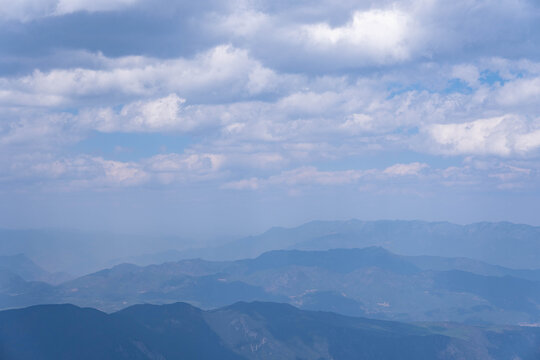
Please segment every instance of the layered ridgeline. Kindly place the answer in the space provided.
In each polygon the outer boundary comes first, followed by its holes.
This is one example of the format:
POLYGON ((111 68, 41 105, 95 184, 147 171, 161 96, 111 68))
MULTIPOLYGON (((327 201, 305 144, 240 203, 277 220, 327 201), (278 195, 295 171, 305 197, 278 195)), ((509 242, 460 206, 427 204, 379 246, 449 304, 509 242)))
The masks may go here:
POLYGON ((335 313, 303 311, 286 304, 255 302, 251 303, 239 303, 212 311, 204 311, 184 303, 165 305, 136 305, 110 315, 90 308, 81 308, 71 305, 44 305, 0 312, 0 358, 7 360, 120 359, 276 359, 332 359, 336 360, 361 359, 416 359, 472 359, 476 360, 521 359, 539 359, 540 329, 523 327, 499 327, 495 328, 473 327, 451 324, 427 324, 415 325, 342 316, 335 313))
POLYGON ((124 262, 143 265, 190 258, 201 258, 215 260, 231 260, 255 257, 267 251, 284 249, 325 250, 336 248, 361 248, 371 246, 381 246, 397 253, 407 255, 423 255, 455 257, 465 257, 512 268, 540 268, 540 227, 501 222, 497 223, 477 223, 463 226, 444 222, 398 221, 351 221, 315 221, 293 228, 274 228, 262 234, 233 241, 217 247, 208 247, 188 250, 194 243, 178 237, 127 235, 73 231, 45 230, 0 230, 0 255, 24 254, 49 271, 81 275, 124 262))
POLYGON ((361 248, 371 246, 380 246, 403 255, 423 255, 470 258, 512 268, 540 268, 540 227, 502 222, 492 223, 488 222, 460 225, 444 222, 402 221, 370 221, 350 220, 348 221, 314 221, 295 228, 273 228, 261 235, 244 238, 213 249, 203 249, 177 253, 177 256, 198 257, 216 260, 250 258, 271 250, 288 249, 313 250, 326 250, 336 248, 361 248))
POLYGON ((47 303, 72 303, 77 305, 94 307, 106 311, 115 311, 134 304, 145 303, 161 304, 183 301, 208 309, 228 305, 235 302, 256 300, 287 302, 303 309, 333 311, 348 315, 407 321, 455 321, 474 324, 490 323, 509 324, 540 324, 540 270, 517 270, 491 265, 471 259, 421 256, 399 256, 377 246, 363 249, 338 249, 323 251, 280 250, 266 253, 254 259, 227 261, 186 260, 142 267, 128 264, 120 265, 54 286, 39 282, 28 282, 15 275, 0 277, 0 305, 3 309, 47 303))

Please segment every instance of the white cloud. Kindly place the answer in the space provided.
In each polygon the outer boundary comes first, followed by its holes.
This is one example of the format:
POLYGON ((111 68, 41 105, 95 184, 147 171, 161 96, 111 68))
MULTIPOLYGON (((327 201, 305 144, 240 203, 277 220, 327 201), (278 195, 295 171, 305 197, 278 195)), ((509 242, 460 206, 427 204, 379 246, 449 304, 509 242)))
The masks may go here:
POLYGON ((156 155, 146 160, 145 161, 149 169, 156 172, 169 172, 190 171, 194 171, 198 173, 203 173, 216 172, 222 167, 224 160, 224 156, 219 154, 173 154, 164 154, 156 155))
POLYGON ((30 152, 39 149, 57 149, 66 145, 75 143, 82 138, 81 134, 76 130, 76 125, 72 115, 67 113, 47 113, 45 114, 33 111, 8 111, 0 111, 0 154, 20 153, 22 151, 26 151, 30 152))
POLYGON ((471 64, 462 64, 452 67, 452 77, 462 80, 470 86, 474 87, 478 85, 479 80, 480 76, 480 72, 476 66, 471 64))
POLYGON ((80 105, 80 101, 98 99, 102 102, 120 101, 129 98, 161 96, 175 92, 181 97, 191 99, 237 99, 263 93, 276 91, 286 83, 295 80, 294 76, 279 76, 250 57, 247 51, 223 44, 189 59, 179 58, 169 60, 141 57, 129 57, 114 59, 105 58, 98 54, 95 58, 101 65, 100 69, 77 68, 73 69, 56 69, 45 72, 36 69, 31 75, 12 78, 0 78, 0 105, 9 106, 54 106, 80 105))
POLYGON ((179 97, 175 94, 171 94, 166 97, 148 101, 138 101, 125 105, 119 112, 115 112, 112 108, 92 109, 82 111, 79 117, 84 125, 102 132, 144 132, 187 131, 193 128, 198 124, 185 113, 183 105, 186 100, 179 97))
POLYGON ((462 154, 491 155, 508 156, 514 153, 526 153, 537 149, 540 145, 540 131, 533 129, 540 126, 538 121, 529 124, 525 120, 513 115, 507 115, 505 116, 476 120, 471 122, 448 124, 436 124, 427 126, 425 130, 430 138, 435 142, 437 152, 457 155, 462 154))
POLYGON ((223 189, 244 190, 258 190, 262 191, 270 187, 277 187, 291 191, 308 188, 312 186, 332 187, 336 186, 359 185, 361 189, 368 189, 369 191, 384 192, 402 191, 423 196, 434 186, 457 186, 470 188, 481 187, 477 189, 505 189, 510 190, 523 187, 526 183, 535 180, 540 172, 527 166, 539 167, 537 163, 519 164, 511 162, 506 163, 493 160, 486 162, 471 160, 465 160, 462 166, 451 166, 447 168, 437 168, 431 167, 427 164, 417 162, 401 164, 395 164, 384 169, 322 171, 312 166, 304 166, 264 178, 252 177, 228 182, 221 186, 223 189), (423 190, 418 191, 419 185, 423 190))
POLYGON ((101 157, 89 156, 84 155, 68 158, 55 159, 45 154, 37 154, 30 157, 18 157, 18 163, 13 167, 11 172, 13 177, 32 177, 38 179, 38 183, 42 185, 44 180, 48 180, 57 185, 64 190, 69 190, 85 188, 97 189, 107 187, 139 186, 150 180, 149 174, 138 164, 134 162, 125 162, 108 160, 101 157))
POLYGON ((538 100, 540 97, 540 77, 535 77, 531 78, 522 78, 516 79, 505 84, 497 93, 497 99, 500 104, 508 106, 522 105, 530 103, 538 105, 538 100))
POLYGON ((104 179, 106 183, 118 185, 137 185, 146 181, 148 176, 147 173, 140 169, 135 164, 101 159, 102 158, 92 159, 102 166, 104 174, 104 179))
POLYGON ((141 161, 146 171, 152 174, 153 178, 158 182, 162 184, 193 182, 205 181, 220 177, 225 160, 225 156, 221 154, 203 153, 187 153, 179 154, 173 153, 156 155, 147 159, 141 161))
POLYGON ((30 155, 15 155, 12 163, 7 165, 10 169, 8 177, 0 177, 0 181, 12 180, 17 181, 27 178, 35 179, 37 184, 66 190, 97 189, 112 187, 123 187, 142 186, 146 184, 160 184, 191 183, 215 179, 221 176, 225 160, 224 155, 216 154, 187 152, 182 154, 170 153, 157 155, 137 161, 121 161, 105 159, 99 156, 79 155, 71 157, 63 157, 59 159, 54 154, 38 153, 30 155))
POLYGON ((215 15, 210 19, 214 20, 214 25, 217 32, 226 32, 230 33, 234 36, 249 38, 259 31, 266 27, 271 25, 269 16, 263 12, 244 6, 239 6, 239 4, 235 4, 232 6, 236 9, 232 13, 218 16, 215 15))
POLYGON ((517 152, 521 152, 525 153, 536 149, 540 147, 540 130, 536 130, 531 132, 519 135, 517 137, 515 145, 515 149, 517 152))
POLYGON ((245 190, 245 189, 254 190, 258 189, 260 185, 259 183, 259 179, 252 177, 253 178, 238 180, 240 181, 235 181, 224 184, 222 187, 224 189, 245 190))
MULTIPOLYGON (((483 0, 389 0, 301 1, 235 0, 231 2, 211 2, 124 0, 0 0, 0 22, 3 29, 0 80, 0 193, 22 193, 28 204, 36 203, 34 190, 81 190, 81 194, 67 198, 92 199, 92 203, 107 204, 92 192, 129 186, 129 196, 142 203, 177 196, 174 208, 188 209, 191 201, 221 206, 231 198, 244 205, 261 201, 274 205, 284 193, 312 196, 299 204, 333 204, 344 212, 357 210, 358 190, 369 191, 361 199, 383 193, 399 208, 412 209, 400 194, 420 194, 434 197, 415 206, 422 209, 458 194, 455 199, 488 190, 490 200, 497 189, 538 194, 540 167, 540 87, 539 38, 535 27, 539 22, 538 3, 528 0, 501 0, 496 3, 483 0), (256 194, 215 193, 220 188, 260 191, 256 194), (465 82, 471 89, 455 86, 455 78, 465 82), (333 199, 350 200, 348 207, 333 199), (114 14, 92 13, 115 10, 114 14)), ((321 213, 314 205, 313 216, 321 213)), ((331 208, 324 216, 334 216, 331 208)))
POLYGON ((345 122, 338 126, 345 131, 350 132, 354 134, 365 131, 370 131, 375 127, 374 120, 372 116, 364 114, 354 114, 351 116, 349 116, 345 122))
POLYGON ((505 117, 497 117, 499 118, 483 119, 467 123, 449 124, 438 124, 432 125, 427 128, 428 133, 437 144, 442 145, 442 152, 453 154, 486 154, 509 155, 511 151, 510 145, 507 138, 507 133, 504 128, 505 117))
MULTIPOLYGON (((492 114, 511 113, 497 99, 501 85, 479 84, 472 94, 438 92, 454 75, 451 66, 433 64, 415 68, 403 76, 401 70, 345 78, 341 75, 320 77, 300 76, 277 88, 276 97, 247 100, 240 95, 263 90, 265 85, 265 67, 242 51, 232 47, 223 47, 224 55, 216 55, 217 48, 200 55, 218 75, 219 62, 210 59, 231 56, 222 69, 228 74, 220 86, 237 85, 241 90, 233 88, 231 100, 218 99, 210 103, 192 102, 177 91, 167 92, 169 79, 160 84, 154 79, 162 79, 159 64, 170 70, 170 62, 179 61, 187 66, 182 72, 188 80, 205 67, 191 59, 160 61, 143 57, 100 58, 97 65, 101 70, 55 70, 18 78, 3 78, 6 84, 17 84, 16 90, 39 99, 50 91, 57 91, 64 105, 81 100, 77 113, 59 112, 55 109, 19 106, 0 106, 0 144, 5 164, 14 164, 13 153, 42 150, 55 152, 58 159, 66 145, 84 137, 89 129, 104 132, 132 132, 193 133, 195 141, 183 154, 161 154, 134 162, 139 170, 147 174, 146 182, 173 183, 189 181, 225 181, 225 187, 260 189, 273 185, 294 186, 354 184, 362 178, 395 179, 400 176, 428 177, 434 172, 421 163, 399 164, 367 174, 355 169, 341 172, 321 171, 312 165, 322 162, 356 158, 378 153, 382 150, 391 152, 412 149, 421 153, 510 157, 531 156, 540 146, 540 123, 533 119, 535 105, 511 110, 515 115, 494 118, 492 114), (108 101, 107 90, 116 85, 125 92, 136 90, 123 102, 114 100, 99 109, 93 106, 95 95, 108 101), (434 88, 405 88, 394 93, 389 87, 405 79, 418 73, 423 86, 434 88), (233 59, 246 60, 248 72, 237 71, 233 59), (455 118, 480 119, 464 123, 455 123, 455 118), (73 80, 62 83, 63 71, 73 80), (117 85, 108 76, 119 80, 117 85), (70 91, 80 92, 72 97, 70 91), (418 141, 427 138, 428 142, 418 141)), ((534 65, 508 61, 503 65, 514 73, 519 68, 534 69, 534 65)), ((469 65, 481 72, 490 64, 486 61, 469 65)), ((63 162, 50 166, 50 174, 60 174, 63 162)), ((476 75, 466 76, 468 67, 460 64, 465 70, 461 77, 474 81, 476 75)), ((2 170, 11 171, 9 165, 1 165, 2 170)), ((203 86, 213 89, 210 79, 203 86)), ((282 75, 272 72, 273 76, 283 79, 282 75)), ((463 180, 449 177, 450 181, 458 182, 463 180)))
POLYGON ((383 173, 384 174, 392 176, 400 176, 417 175, 423 170, 429 167, 426 163, 413 162, 415 163, 403 164, 396 164, 389 167, 384 170, 383 173))
POLYGON ((372 61, 383 62, 390 62, 407 60, 411 55, 411 41, 416 32, 414 21, 409 14, 395 8, 389 9, 373 9, 365 11, 357 11, 353 13, 352 18, 347 24, 337 27, 333 27, 326 23, 302 26, 300 34, 302 41, 306 41, 308 46, 321 51, 338 51, 356 54, 359 59, 366 58, 372 61))
MULTIPOLYGON (((264 64, 273 64, 281 69, 303 72, 330 72, 390 65, 401 64, 414 61, 467 61, 473 56, 484 58, 497 54, 511 58, 513 53, 523 54, 525 48, 532 54, 536 54, 536 34, 530 31, 538 21, 538 5, 532 0, 501 0, 495 5, 483 0, 414 0, 384 1, 339 1, 285 2, 249 1, 233 2, 230 13, 212 17, 209 27, 217 33, 264 59, 264 64)), ((456 69, 458 76, 466 76, 470 81, 472 73, 463 73, 464 69, 456 69)))
MULTIPOLYGON (((104 132, 196 132, 204 135, 204 142, 196 146, 199 153, 226 153, 228 163, 237 165, 236 172, 243 168, 256 169, 309 165, 311 161, 336 159, 364 154, 368 151, 410 148, 420 152, 453 154, 502 155, 529 153, 538 147, 538 123, 527 119, 535 112, 528 108, 510 119, 499 121, 487 116, 487 121, 462 124, 448 123, 449 119, 469 117, 482 118, 487 113, 500 113, 505 109, 494 100, 500 85, 495 84, 490 88, 481 86, 471 94, 447 94, 414 89, 391 95, 385 84, 395 82, 397 74, 387 73, 382 76, 360 77, 353 83, 344 83, 341 76, 310 80, 306 89, 295 83, 280 90, 281 98, 264 101, 238 101, 216 104, 194 104, 174 92, 158 96, 134 95, 136 100, 121 106, 96 108, 86 107, 79 109, 79 114, 61 113, 37 108, 13 111, 3 114, 0 107, 0 144, 14 148, 15 144, 24 144, 30 148, 45 142, 58 147, 82 137, 89 129, 104 132), (416 140, 425 135, 432 141, 430 147, 416 140), (418 128, 422 130, 420 136, 415 135, 418 128)), ((102 67, 114 70, 119 67, 146 68, 148 59, 133 57, 114 60, 104 58, 102 67)), ((430 74, 447 79, 443 72, 449 68, 433 67, 430 74)), ((250 81, 245 78, 244 85, 250 81)))

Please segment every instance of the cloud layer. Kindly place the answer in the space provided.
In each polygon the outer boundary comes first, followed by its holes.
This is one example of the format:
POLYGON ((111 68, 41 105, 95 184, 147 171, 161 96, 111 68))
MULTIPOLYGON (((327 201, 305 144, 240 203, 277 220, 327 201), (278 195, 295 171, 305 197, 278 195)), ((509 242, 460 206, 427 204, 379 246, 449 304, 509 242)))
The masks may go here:
POLYGON ((539 194, 538 170, 540 162, 540 39, 538 2, 522 0, 445 2, 436 0, 309 2, 234 1, 226 4, 212 1, 196 3, 136 0, 98 1, 71 0, 39 1, 0 2, 0 45, 4 49, 0 57, 0 192, 36 194, 63 192, 91 193, 115 189, 150 189, 160 191, 191 187, 218 194, 268 194, 277 192, 286 197, 315 196, 322 189, 340 189, 351 194, 400 192, 422 197, 450 188, 460 191, 539 194))

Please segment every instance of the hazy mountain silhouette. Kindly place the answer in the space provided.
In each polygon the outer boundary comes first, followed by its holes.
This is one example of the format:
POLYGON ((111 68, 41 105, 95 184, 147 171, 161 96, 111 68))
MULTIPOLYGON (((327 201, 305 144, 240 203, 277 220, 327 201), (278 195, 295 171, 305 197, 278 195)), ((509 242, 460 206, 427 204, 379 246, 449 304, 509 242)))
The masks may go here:
POLYGON ((247 237, 212 249, 198 249, 182 252, 181 257, 199 257, 218 260, 231 260, 258 256, 264 252, 281 249, 324 250, 336 248, 361 248, 371 246, 381 246, 397 253, 405 255, 424 255, 454 257, 464 257, 484 261, 492 264, 514 268, 537 268, 540 263, 540 227, 504 222, 492 223, 488 222, 460 225, 444 222, 404 221, 370 221, 350 220, 348 221, 315 221, 293 228, 273 228, 260 235, 247 237))
POLYGON ((533 280, 538 271, 520 271, 466 259, 460 259, 400 256, 378 247, 361 249, 336 249, 324 251, 279 250, 266 253, 254 259, 216 262, 196 259, 142 267, 130 264, 123 264, 75 279, 54 287, 39 283, 26 282, 19 278, 0 286, 0 304, 3 308, 45 303, 72 303, 82 306, 89 306, 108 311, 115 311, 137 303, 153 303, 160 304, 183 301, 208 309, 227 305, 239 301, 261 300, 287 302, 304 309, 334 311, 348 315, 407 321, 457 321, 471 323, 503 323, 507 324, 540 323, 540 282, 533 280), (479 274, 461 270, 463 268, 479 270, 479 274), (523 278, 515 275, 526 274, 523 278))
POLYGON ((48 359, 200 359, 329 359, 339 360, 358 359, 490 359, 537 359, 539 355, 540 329, 519 327, 489 328, 470 327, 445 323, 416 326, 402 323, 348 317, 327 312, 302 311, 286 304, 258 302, 250 303, 243 302, 211 311, 202 311, 184 303, 165 305, 136 305, 116 313, 108 314, 89 308, 81 308, 70 305, 42 305, 23 309, 0 312, 0 357, 5 360, 48 359))
POLYGON ((346 221, 315 221, 293 228, 273 228, 259 235, 247 237, 212 247, 193 248, 194 243, 178 237, 130 235, 64 230, 12 230, 0 229, 0 256, 7 255, 25 254, 49 272, 65 272, 79 276, 124 262, 129 262, 141 265, 193 258, 202 258, 210 260, 231 260, 252 258, 272 250, 292 249, 309 250, 326 250, 336 248, 362 248, 372 246, 381 246, 399 254, 420 256, 425 255, 451 257, 463 257, 483 261, 491 264, 513 268, 530 269, 538 268, 540 263, 540 227, 503 222, 460 225, 444 222, 402 221, 370 221, 350 220, 346 221))

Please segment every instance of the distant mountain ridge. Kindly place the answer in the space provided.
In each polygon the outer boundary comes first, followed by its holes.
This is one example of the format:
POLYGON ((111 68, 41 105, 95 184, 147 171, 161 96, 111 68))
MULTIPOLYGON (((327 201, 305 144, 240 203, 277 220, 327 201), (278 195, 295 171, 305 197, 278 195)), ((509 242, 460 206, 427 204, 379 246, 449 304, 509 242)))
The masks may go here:
POLYGON ((316 266, 338 272, 350 272, 358 268, 374 266, 378 266, 404 273, 413 273, 421 270, 401 257, 393 254, 380 247, 369 247, 361 249, 332 249, 325 251, 278 250, 266 252, 254 259, 238 260, 237 263, 248 266, 252 270, 262 270, 270 268, 277 268, 294 265, 301 266, 316 266))
POLYGON ((150 303, 161 304, 183 301, 208 309, 227 305, 239 301, 271 301, 286 302, 304 309, 334 311, 348 315, 405 321, 456 321, 476 324, 489 323, 517 324, 522 323, 540 323, 540 270, 515 270, 463 258, 413 257, 396 255, 378 246, 361 249, 336 249, 321 251, 278 250, 265 253, 256 258, 233 261, 209 261, 198 259, 186 260, 142 267, 131 264, 123 264, 78 278, 53 287, 45 284, 11 280, 0 286, 0 308, 19 307, 43 303, 71 303, 82 306, 89 306, 108 311, 115 311, 137 303, 150 303))
POLYGON ((360 358, 366 360, 404 359, 427 360, 437 359, 490 360, 516 359, 531 360, 539 357, 540 329, 517 327, 481 328, 449 324, 414 325, 342 316, 333 313, 303 311, 286 304, 254 302, 240 303, 210 311, 203 311, 184 303, 165 305, 136 305, 112 314, 106 314, 90 308, 81 308, 71 305, 44 305, 0 312, 0 358, 7 360, 34 360, 101 359, 110 360, 133 359, 219 359, 230 360, 251 359, 288 360, 307 359, 350 360, 360 358))
POLYGON ((454 257, 464 257, 483 261, 491 264, 513 268, 530 269, 540 268, 540 227, 506 222, 483 222, 466 225, 459 225, 446 222, 402 221, 395 220, 363 221, 354 219, 346 221, 315 221, 293 228, 273 228, 260 235, 247 237, 212 249, 196 249, 184 252, 182 257, 198 257, 217 260, 231 260, 255 257, 267 251, 285 249, 314 250, 326 250, 336 248, 362 248, 372 246, 380 246, 402 255, 424 255, 454 257))
POLYGON ((177 237, 157 236, 124 235, 67 230, 14 230, 0 229, 0 256, 24 254, 48 271, 53 272, 62 271, 79 276, 124 262, 146 265, 183 259, 200 258, 211 260, 235 260, 255 257, 269 251, 290 249, 307 250, 326 250, 336 248, 363 248, 371 246, 381 246, 398 254, 416 256, 422 255, 469 258, 511 268, 530 269, 540 268, 540 227, 504 222, 488 222, 460 225, 444 222, 406 221, 395 220, 363 221, 354 219, 346 221, 314 221, 292 228, 275 227, 259 235, 251 236, 212 247, 193 248, 195 242, 177 237))

